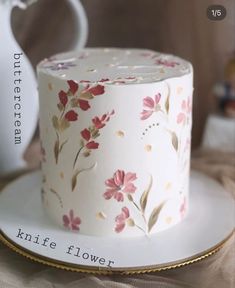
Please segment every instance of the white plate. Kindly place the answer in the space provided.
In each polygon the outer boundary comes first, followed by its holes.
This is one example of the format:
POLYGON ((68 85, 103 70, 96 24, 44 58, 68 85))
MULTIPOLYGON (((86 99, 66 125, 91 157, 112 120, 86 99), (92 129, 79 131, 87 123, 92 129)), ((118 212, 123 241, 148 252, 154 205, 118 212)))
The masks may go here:
POLYGON ((170 229, 156 234, 149 238, 145 237, 122 239, 91 237, 72 233, 54 225, 48 219, 42 208, 40 196, 40 172, 35 172, 20 178, 6 187, 0 195, 0 216, 1 240, 16 251, 32 259, 43 263, 70 270, 98 273, 116 272, 136 273, 173 268, 190 263, 209 255, 217 250, 231 234, 234 228, 234 202, 231 196, 215 181, 197 172, 192 172, 191 177, 190 202, 190 212, 184 221, 170 229), (45 246, 42 245, 46 237, 45 246), (19 234, 19 228, 23 234, 19 234))

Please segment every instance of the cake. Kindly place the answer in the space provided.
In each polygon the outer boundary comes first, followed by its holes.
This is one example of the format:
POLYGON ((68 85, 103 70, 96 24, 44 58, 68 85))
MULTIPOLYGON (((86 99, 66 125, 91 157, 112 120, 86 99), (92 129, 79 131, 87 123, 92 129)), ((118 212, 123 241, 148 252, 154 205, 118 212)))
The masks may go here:
POLYGON ((188 197, 190 154, 193 68, 190 63, 178 57, 149 50, 108 48, 89 48, 79 51, 59 54, 44 60, 37 67, 39 84, 41 149, 42 153, 42 202, 49 219, 59 227, 84 235, 106 237, 136 237, 154 234, 170 228, 184 219, 188 209, 188 197))

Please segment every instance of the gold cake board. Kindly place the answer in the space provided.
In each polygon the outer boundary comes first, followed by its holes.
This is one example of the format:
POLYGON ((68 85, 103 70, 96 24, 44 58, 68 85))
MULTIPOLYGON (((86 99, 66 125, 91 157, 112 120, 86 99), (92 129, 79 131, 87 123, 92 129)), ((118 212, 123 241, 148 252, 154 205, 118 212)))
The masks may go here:
POLYGON ((235 233, 234 231, 229 235, 220 243, 217 245, 190 258, 161 265, 152 266, 146 267, 140 267, 120 269, 114 268, 107 270, 107 268, 101 268, 97 269, 86 266, 80 265, 74 265, 72 264, 54 260, 37 254, 29 251, 26 249, 14 243, 10 240, 0 231, 0 241, 13 251, 33 261, 56 268, 74 272, 80 272, 84 273, 104 275, 119 274, 123 275, 140 274, 146 273, 157 272, 178 268, 198 262, 216 253, 223 248, 226 243, 230 240, 235 233))

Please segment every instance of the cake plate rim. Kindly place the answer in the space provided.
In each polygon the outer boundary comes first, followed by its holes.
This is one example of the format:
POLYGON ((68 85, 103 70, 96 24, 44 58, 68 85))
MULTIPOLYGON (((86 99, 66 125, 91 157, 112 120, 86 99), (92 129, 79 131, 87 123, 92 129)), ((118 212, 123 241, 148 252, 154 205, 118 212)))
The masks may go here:
MULTIPOLYGON (((125 275, 132 274, 140 274, 145 273, 156 272, 173 269, 179 268, 187 265, 195 263, 204 259, 214 254, 220 250, 226 243, 235 234, 234 227, 231 230, 222 240, 215 245, 192 256, 187 258, 174 261, 167 263, 152 265, 147 265, 135 267, 117 267, 107 268, 96 266, 91 266, 87 265, 70 263, 44 256, 36 252, 22 246, 11 239, 8 236, 0 226, 0 241, 13 251, 35 262, 43 264, 52 267, 75 272, 81 272, 93 274, 107 275, 114 274, 121 274, 125 275)), ((0 193, 0 197, 1 199, 1 194, 8 190, 18 181, 28 175, 32 175, 38 173, 34 171, 20 177, 6 186, 0 193)), ((218 183, 200 172, 195 172, 204 176, 205 177, 208 178, 214 182, 218 183)))

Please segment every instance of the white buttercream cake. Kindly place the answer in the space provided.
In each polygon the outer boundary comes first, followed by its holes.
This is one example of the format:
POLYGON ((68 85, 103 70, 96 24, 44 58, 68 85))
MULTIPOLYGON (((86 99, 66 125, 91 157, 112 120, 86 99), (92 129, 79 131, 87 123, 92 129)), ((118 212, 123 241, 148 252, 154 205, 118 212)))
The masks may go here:
POLYGON ((43 61, 38 66, 38 72, 40 103, 40 126, 42 149, 42 200, 47 214, 53 221, 66 229, 91 236, 133 237, 152 234, 169 228, 178 223, 185 217, 188 207, 188 194, 190 155, 193 68, 189 62, 174 56, 140 49, 89 48, 80 51, 59 54, 43 61))

